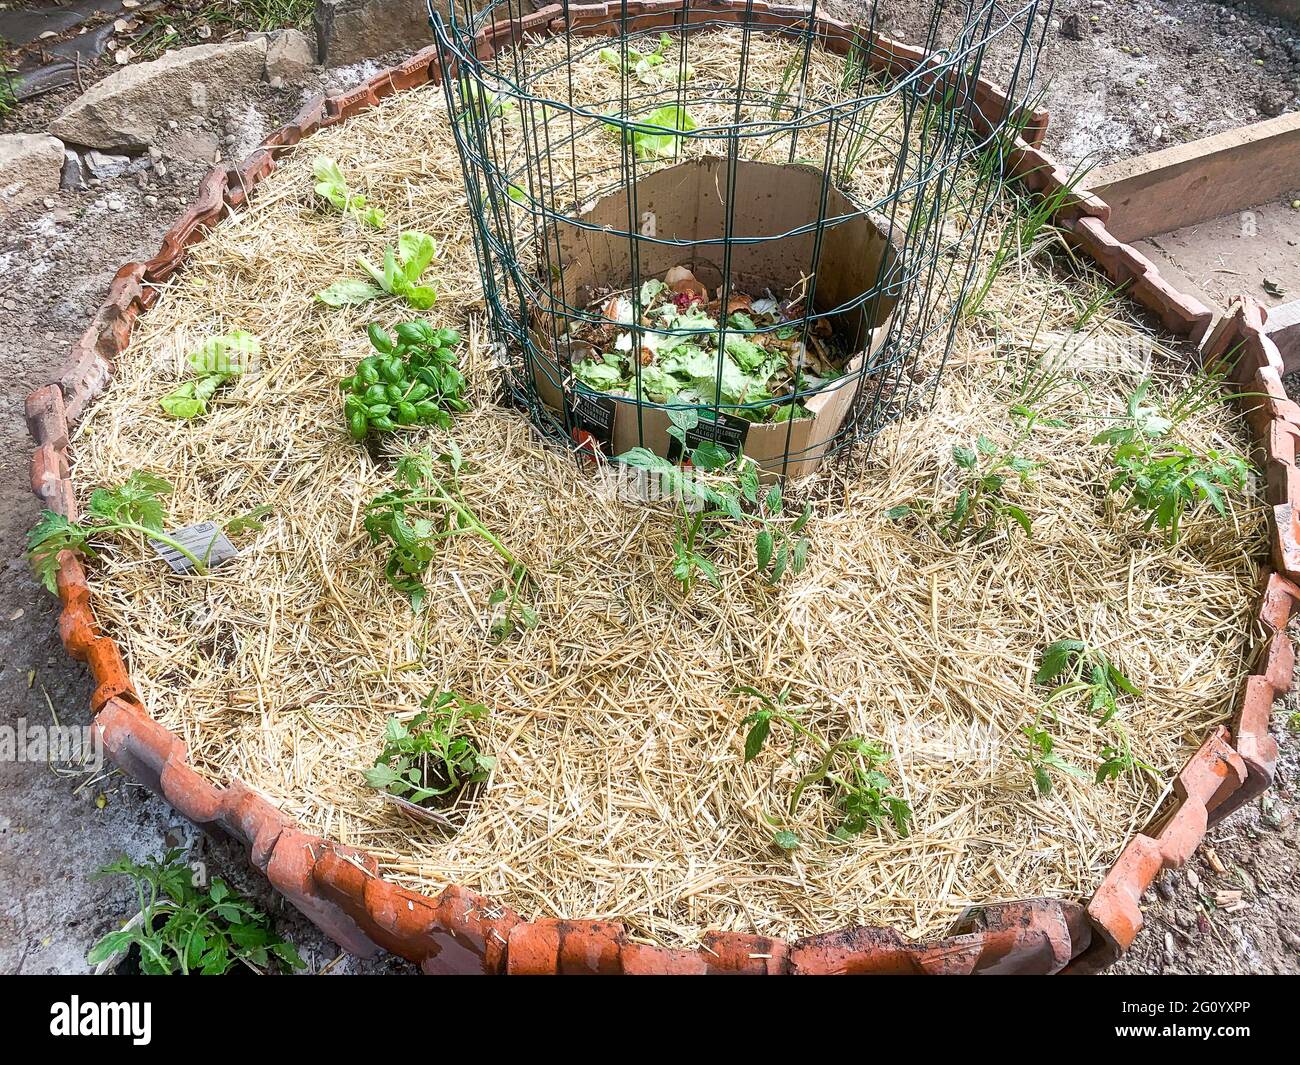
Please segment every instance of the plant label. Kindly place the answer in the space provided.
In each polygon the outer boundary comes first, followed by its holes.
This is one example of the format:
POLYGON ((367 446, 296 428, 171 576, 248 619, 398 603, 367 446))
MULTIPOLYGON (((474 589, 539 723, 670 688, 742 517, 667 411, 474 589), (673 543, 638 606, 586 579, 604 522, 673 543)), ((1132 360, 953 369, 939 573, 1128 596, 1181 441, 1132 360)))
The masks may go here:
MULTIPOLYGON (((714 421, 706 412, 701 412, 698 424, 684 430, 686 450, 692 451, 705 442, 712 442, 737 456, 742 453, 750 424, 748 420, 720 412, 714 421)), ((667 450, 667 458, 674 462, 682 462, 683 452, 682 443, 675 437, 670 437, 667 450)))
POLYGON ((579 445, 588 443, 588 437, 592 438, 606 456, 611 453, 616 411, 616 400, 574 387, 568 394, 572 423, 572 434, 579 445))
MULTIPOLYGON (((210 520, 172 531, 169 535, 184 546, 197 557, 210 569, 237 555, 237 550, 220 527, 210 520)), ((174 573, 179 573, 191 571, 194 567, 190 560, 172 547, 151 539, 150 543, 158 555, 166 561, 174 573)))

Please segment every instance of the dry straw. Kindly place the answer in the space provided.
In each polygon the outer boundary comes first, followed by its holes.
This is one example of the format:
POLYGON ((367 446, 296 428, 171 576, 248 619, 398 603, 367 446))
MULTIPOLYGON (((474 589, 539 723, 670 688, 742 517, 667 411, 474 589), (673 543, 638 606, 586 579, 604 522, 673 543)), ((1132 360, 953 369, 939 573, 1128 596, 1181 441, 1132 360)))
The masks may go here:
MULTIPOLYGON (((1228 521, 1200 511, 1171 548, 1105 500, 1103 451, 1089 440, 1137 380, 1116 370, 1078 375, 1085 389, 1056 399, 1057 426, 1041 425, 1019 449, 1043 467, 1018 495, 1035 532, 955 545, 885 517, 890 507, 923 500, 952 505, 951 449, 982 434, 1005 446, 1017 431, 1007 412, 1047 330, 1071 330, 1100 284, 1084 271, 1071 281, 1025 256, 999 275, 979 316, 964 322, 933 409, 886 430, 869 459, 845 476, 843 500, 818 506, 808 571, 772 592, 756 580, 743 538, 716 549, 721 586, 700 585, 684 603, 670 575, 671 529, 665 513, 621 498, 614 477, 577 472, 572 459, 541 447, 523 418, 492 405, 466 204, 439 88, 404 93, 287 155, 246 211, 218 227, 141 322, 110 386, 80 428, 75 444, 76 480, 84 493, 144 467, 176 483, 169 514, 177 525, 273 505, 266 531, 240 539, 241 557, 205 577, 177 578, 139 545, 110 546, 92 575, 98 619, 123 647, 147 710, 188 742, 193 763, 215 781, 238 776, 308 828, 378 854, 386 875, 423 892, 458 882, 533 916, 618 917, 650 941, 687 945, 708 927, 795 936, 857 922, 892 925, 912 935, 937 934, 969 903, 1040 896, 1081 898, 1166 797, 1170 777, 1211 724, 1223 720, 1243 669, 1263 526, 1260 500, 1238 501, 1228 521), (450 432, 470 461, 465 496, 538 577, 539 626, 498 646, 488 641, 488 595, 503 577, 496 556, 474 539, 451 541, 429 571, 430 607, 418 616, 382 579, 383 557, 360 528, 364 503, 392 485, 390 469, 347 438, 336 383, 367 350, 364 324, 410 317, 395 301, 331 311, 311 295, 352 270, 358 252, 377 258, 403 227, 438 237, 436 321, 465 330, 477 404, 450 432), (788 684, 808 723, 831 738, 852 731, 881 741, 896 755, 889 771, 916 814, 910 838, 882 827, 843 844, 826 838, 835 813, 823 793, 810 793, 797 817, 783 821, 806 841, 791 857, 771 847, 772 824, 795 773, 780 742, 743 767, 741 718, 754 707, 731 692, 738 683, 774 692, 788 684), (480 738, 500 763, 459 835, 414 825, 362 784, 388 714, 413 714, 425 693, 446 688, 492 706, 480 738), (1042 648, 1061 636, 1080 636, 1110 655, 1143 691, 1105 728, 1081 706, 1063 702, 1052 730, 1064 758, 1091 771, 1122 729, 1136 754, 1157 768, 1102 785, 1060 777, 1049 799, 1035 798, 1019 751, 1044 694, 1032 680, 1042 648), (262 338, 262 369, 222 393, 211 416, 189 424, 164 417, 157 400, 175 385, 182 355, 205 336, 239 327, 262 338), (352 185, 389 213, 386 232, 366 230, 313 203, 310 172, 317 152, 338 158, 352 185)), ((1159 343, 1127 303, 1105 298, 1087 332, 1114 344, 1159 343)), ((1192 445, 1244 448, 1238 419, 1217 407, 1184 426, 1192 445)), ((762 40, 753 76, 778 80, 786 46, 762 40)), ((692 51, 698 77, 736 46, 731 35, 692 51)))

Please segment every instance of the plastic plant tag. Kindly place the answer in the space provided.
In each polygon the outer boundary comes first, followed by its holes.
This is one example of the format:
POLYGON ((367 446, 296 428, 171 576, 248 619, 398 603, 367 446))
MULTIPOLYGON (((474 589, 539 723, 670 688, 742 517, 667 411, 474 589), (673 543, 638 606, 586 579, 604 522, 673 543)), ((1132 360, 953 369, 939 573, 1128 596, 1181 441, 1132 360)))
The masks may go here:
MULTIPOLYGON (((715 421, 710 412, 702 412, 696 424, 684 430, 686 448, 691 451, 706 442, 713 442, 736 456, 743 451, 750 424, 746 419, 724 413, 718 414, 715 421)), ((667 456, 670 461, 679 462, 683 457, 683 446, 677 438, 673 436, 667 445, 667 456)))
MULTIPOLYGON (((237 555, 237 550, 216 522, 209 520, 175 530, 168 534, 202 561, 210 569, 237 555)), ((175 573, 190 572, 194 567, 191 560, 171 546, 151 539, 150 543, 158 555, 162 557, 175 573)))

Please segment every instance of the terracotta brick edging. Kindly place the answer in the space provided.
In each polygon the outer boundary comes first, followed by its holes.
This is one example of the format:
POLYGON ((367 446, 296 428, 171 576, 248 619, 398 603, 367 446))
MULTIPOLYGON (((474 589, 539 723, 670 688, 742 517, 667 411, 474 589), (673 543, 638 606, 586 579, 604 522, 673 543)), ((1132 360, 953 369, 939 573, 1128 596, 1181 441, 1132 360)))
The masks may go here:
MULTIPOLYGON (((685 974, 972 973, 1085 973, 1105 967, 1130 945, 1143 924, 1139 898, 1163 868, 1181 866, 1200 843, 1208 825, 1262 793, 1272 782, 1278 749, 1268 730, 1273 701, 1290 688, 1295 651, 1285 629, 1300 603, 1300 409, 1281 388, 1281 356, 1263 331, 1264 310, 1245 296, 1212 328, 1212 311, 1169 286, 1151 262, 1107 233, 1108 205, 1089 193, 1063 194, 1056 220, 1075 243, 1175 334, 1201 341, 1207 359, 1231 356, 1256 444, 1258 465, 1266 470, 1272 568, 1263 583, 1259 613, 1261 640, 1229 725, 1216 728, 1175 778, 1176 805, 1160 826, 1131 840, 1088 903, 1041 899, 976 907, 945 938, 917 944, 894 930, 857 926, 787 942, 754 935, 708 931, 693 951, 636 943, 618 921, 528 920, 476 893, 452 885, 430 898, 380 878, 375 858, 302 831, 266 799, 236 778, 216 787, 192 770, 184 742, 150 718, 140 703, 118 647, 96 623, 82 562, 69 552, 59 558, 60 635, 71 657, 86 663, 96 683, 92 701, 93 725, 109 757, 126 775, 157 792, 189 820, 238 837, 278 891, 345 949, 367 957, 382 948, 418 963, 425 972, 685 974)), ((36 446, 32 462, 32 490, 49 509, 75 518, 76 498, 69 467, 69 430, 103 388, 139 314, 157 302, 158 286, 183 265, 189 247, 246 201, 286 149, 393 94, 440 80, 436 49, 428 48, 344 94, 315 98, 239 165, 218 166, 201 183, 193 206, 167 231, 157 256, 120 268, 103 303, 58 379, 27 397, 26 420, 36 446)), ((802 9, 755 0, 691 0, 684 16, 682 0, 628 0, 629 22, 638 30, 746 16, 759 26, 791 26, 807 18, 802 9)), ((1044 195, 1062 192, 1070 178, 1040 146, 1049 116, 1042 110, 1021 114, 1022 132, 1008 151, 1007 166, 1029 189, 1044 195)), ((553 6, 526 16, 526 29, 544 34, 597 32, 619 5, 596 5, 553 6)), ((870 39, 869 63, 895 72, 915 70, 926 54, 878 35, 870 39)), ((1011 109, 1003 90, 983 80, 962 86, 975 125, 986 129, 990 114, 1011 109)), ((477 53, 484 57, 521 36, 521 26, 497 23, 480 32, 477 53)), ((819 17, 816 34, 828 49, 843 52, 857 30, 840 21, 819 17)))

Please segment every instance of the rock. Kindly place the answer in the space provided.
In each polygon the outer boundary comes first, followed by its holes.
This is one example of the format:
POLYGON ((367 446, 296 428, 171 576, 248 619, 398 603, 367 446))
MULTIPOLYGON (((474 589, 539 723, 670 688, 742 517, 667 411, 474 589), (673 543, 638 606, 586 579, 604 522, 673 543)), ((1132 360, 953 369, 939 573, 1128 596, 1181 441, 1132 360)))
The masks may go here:
MULTIPOLYGON (((220 140, 216 135, 208 132, 197 131, 193 132, 173 133, 169 132, 164 136, 168 156, 173 159, 188 161, 211 163, 220 147, 220 140)), ((166 175, 166 167, 160 163, 154 163, 154 169, 159 178, 166 175)))
POLYGON ((60 187, 65 190, 79 190, 85 188, 86 182, 86 174, 80 156, 74 150, 66 149, 64 153, 64 161, 61 173, 60 187))
POLYGON ((1275 117, 1283 112, 1286 108, 1288 100, 1285 92, 1276 88, 1268 88, 1261 93, 1257 105, 1260 113, 1268 117, 1275 117))
POLYGON ((1061 34, 1067 38, 1074 40, 1082 40, 1084 35, 1084 26, 1082 14, 1072 13, 1064 16, 1061 22, 1061 34))
MULTIPOLYGON (((317 38, 317 59, 321 65, 338 67, 391 52, 412 53, 434 42, 424 3, 410 0, 316 0, 315 23, 317 38)), ((449 0, 438 0, 437 5, 445 18, 449 0)))
POLYGON ((306 35, 295 29, 287 29, 268 34, 265 67, 265 77, 274 87, 277 80, 281 84, 302 84, 316 61, 316 50, 313 43, 306 35))
POLYGON ((132 161, 130 157, 123 155, 108 155, 95 150, 91 150, 85 154, 85 163, 91 174, 101 179, 113 178, 121 176, 129 172, 132 166, 132 161))
POLYGON ((199 45, 168 53, 156 61, 131 65, 103 79, 69 105, 51 126, 51 132, 67 141, 107 151, 141 152, 158 138, 159 131, 185 117, 190 123, 205 117, 221 100, 243 90, 248 83, 262 81, 268 46, 265 37, 231 44, 199 45))
POLYGON ((65 157, 63 144, 54 137, 46 134, 0 134, 0 219, 15 209, 31 202, 41 200, 59 191, 65 157))

